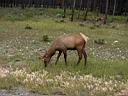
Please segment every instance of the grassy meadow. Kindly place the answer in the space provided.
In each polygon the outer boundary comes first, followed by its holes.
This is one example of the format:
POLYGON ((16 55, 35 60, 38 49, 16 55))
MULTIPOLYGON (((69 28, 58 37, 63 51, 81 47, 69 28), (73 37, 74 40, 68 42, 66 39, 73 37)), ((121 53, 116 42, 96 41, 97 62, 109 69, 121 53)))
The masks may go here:
MULTIPOLYGON (((57 95, 57 94, 69 96, 118 96, 123 90, 124 94, 126 89, 127 92, 128 86, 128 41, 128 25, 125 21, 127 17, 119 16, 115 16, 115 22, 111 22, 111 16, 108 17, 109 21, 108 25, 101 25, 97 22, 93 23, 90 21, 83 22, 78 20, 73 21, 75 22, 70 22, 69 18, 70 10, 67 11, 67 18, 63 19, 59 16, 64 13, 59 9, 34 9, 32 8, 23 10, 14 8, 13 9, 5 8, 6 9, 1 8, 0 11, 0 89, 9 89, 13 87, 17 87, 22 86, 27 89, 31 92, 36 92, 43 95, 57 95), (56 55, 52 59, 50 63, 46 69, 43 63, 39 58, 40 54, 44 54, 52 42, 56 37, 60 35, 72 33, 76 33, 77 32, 81 32, 88 36, 89 40, 86 46, 86 50, 88 55, 87 67, 84 67, 84 60, 82 60, 78 67, 76 64, 78 57, 76 51, 68 51, 68 56, 67 60, 68 62, 68 66, 65 66, 64 62, 63 55, 61 57, 57 65, 54 64, 56 59, 56 55), (47 36, 48 41, 44 40, 44 36, 47 36)), ((92 14, 94 13, 89 13, 88 19, 92 19, 96 16, 92 14)))

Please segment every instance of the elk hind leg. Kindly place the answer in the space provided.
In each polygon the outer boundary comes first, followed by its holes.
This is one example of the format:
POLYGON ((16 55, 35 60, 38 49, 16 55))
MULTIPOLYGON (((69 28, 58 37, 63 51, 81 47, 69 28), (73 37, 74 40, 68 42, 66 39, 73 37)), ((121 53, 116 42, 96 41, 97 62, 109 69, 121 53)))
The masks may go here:
POLYGON ((77 66, 79 64, 82 58, 82 51, 81 50, 77 50, 79 58, 78 57, 77 66))
POLYGON ((86 67, 87 59, 87 55, 85 50, 83 48, 83 53, 85 61, 84 64, 86 67))

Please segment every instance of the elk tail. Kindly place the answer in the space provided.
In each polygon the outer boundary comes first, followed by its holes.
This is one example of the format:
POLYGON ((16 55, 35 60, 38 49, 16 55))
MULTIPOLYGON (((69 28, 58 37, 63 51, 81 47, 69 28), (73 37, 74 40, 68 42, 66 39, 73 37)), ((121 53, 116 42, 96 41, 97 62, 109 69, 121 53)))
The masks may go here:
POLYGON ((89 38, 82 33, 80 33, 80 34, 85 41, 87 44, 87 42, 89 38))

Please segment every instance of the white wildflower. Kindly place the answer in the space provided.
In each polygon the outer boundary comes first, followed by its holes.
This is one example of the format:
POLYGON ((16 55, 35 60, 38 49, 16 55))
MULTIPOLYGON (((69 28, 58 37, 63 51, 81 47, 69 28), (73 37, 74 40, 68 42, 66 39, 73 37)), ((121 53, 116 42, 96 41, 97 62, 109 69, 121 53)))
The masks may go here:
POLYGON ((112 43, 117 43, 120 42, 116 40, 112 43))

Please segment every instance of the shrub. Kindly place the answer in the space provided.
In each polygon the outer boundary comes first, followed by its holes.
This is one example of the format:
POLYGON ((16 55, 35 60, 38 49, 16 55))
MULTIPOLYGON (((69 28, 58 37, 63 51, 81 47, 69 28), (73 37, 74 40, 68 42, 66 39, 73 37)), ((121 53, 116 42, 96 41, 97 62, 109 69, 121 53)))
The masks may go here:
POLYGON ((79 23, 80 26, 85 26, 85 24, 83 23, 79 23))
POLYGON ((27 24, 25 28, 26 29, 32 29, 32 27, 31 26, 27 24))
POLYGON ((43 41, 47 42, 50 41, 48 35, 43 35, 43 41))
POLYGON ((94 43, 98 44, 102 44, 100 45, 105 44, 106 44, 106 41, 103 39, 97 39, 99 40, 94 40, 94 43))
POLYGON ((94 24, 93 26, 90 26, 90 29, 95 29, 95 28, 94 24))
POLYGON ((57 14, 56 17, 58 18, 60 18, 64 15, 60 14, 57 14))
POLYGON ((59 23, 64 22, 66 21, 63 19, 56 19, 55 22, 59 23))

